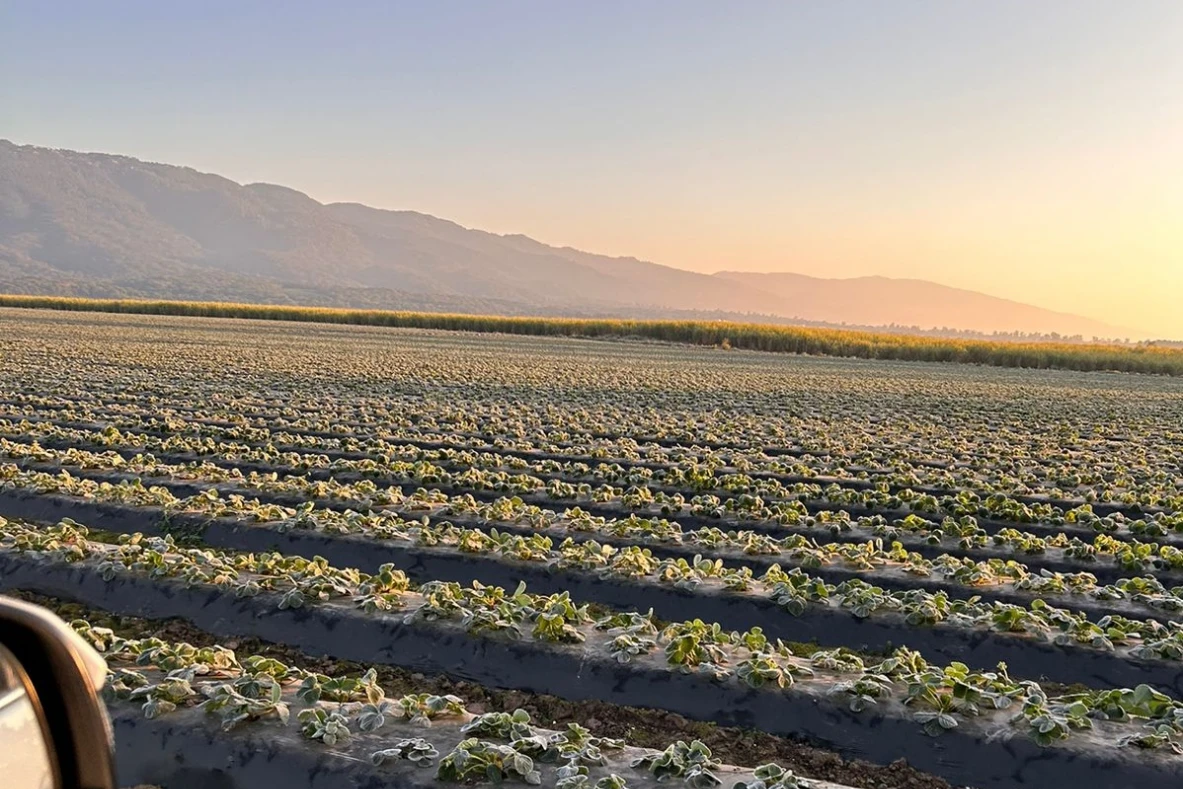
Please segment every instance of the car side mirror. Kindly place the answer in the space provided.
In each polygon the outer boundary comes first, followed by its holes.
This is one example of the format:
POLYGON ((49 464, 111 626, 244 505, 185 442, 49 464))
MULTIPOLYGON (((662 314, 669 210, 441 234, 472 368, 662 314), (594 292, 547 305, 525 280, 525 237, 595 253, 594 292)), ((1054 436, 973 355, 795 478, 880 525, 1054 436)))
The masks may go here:
POLYGON ((104 705, 98 694, 106 678, 106 666, 101 656, 59 618, 39 607, 0 596, 0 771, 5 789, 116 789, 113 738, 104 705))

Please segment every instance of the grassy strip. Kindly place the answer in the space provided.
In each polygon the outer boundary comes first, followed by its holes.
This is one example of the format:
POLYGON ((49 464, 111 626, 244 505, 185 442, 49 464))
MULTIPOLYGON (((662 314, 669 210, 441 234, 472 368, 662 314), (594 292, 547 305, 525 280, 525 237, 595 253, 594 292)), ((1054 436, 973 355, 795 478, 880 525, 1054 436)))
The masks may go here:
POLYGON ((295 321, 530 335, 608 338, 638 337, 670 342, 787 353, 894 360, 971 363, 995 366, 1090 371, 1103 370, 1183 376, 1183 351, 1164 347, 1079 343, 1019 343, 922 337, 885 333, 713 321, 631 320, 512 317, 205 302, 93 299, 20 295, 0 295, 0 306, 77 311, 295 321))

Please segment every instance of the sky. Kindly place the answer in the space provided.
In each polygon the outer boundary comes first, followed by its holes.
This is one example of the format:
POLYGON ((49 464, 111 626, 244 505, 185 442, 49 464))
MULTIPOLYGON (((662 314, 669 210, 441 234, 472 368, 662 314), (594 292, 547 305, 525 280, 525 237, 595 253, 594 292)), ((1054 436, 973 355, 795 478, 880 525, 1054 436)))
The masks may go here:
POLYGON ((324 202, 343 200, 428 212, 473 227, 696 270, 789 271, 827 277, 874 275, 922 278, 1085 315, 1162 336, 1183 337, 1183 3, 1179 0, 933 0, 526 2, 278 2, 66 2, 0 2, 0 136, 21 143, 126 154, 218 173, 241 182, 265 181, 295 187, 324 202))

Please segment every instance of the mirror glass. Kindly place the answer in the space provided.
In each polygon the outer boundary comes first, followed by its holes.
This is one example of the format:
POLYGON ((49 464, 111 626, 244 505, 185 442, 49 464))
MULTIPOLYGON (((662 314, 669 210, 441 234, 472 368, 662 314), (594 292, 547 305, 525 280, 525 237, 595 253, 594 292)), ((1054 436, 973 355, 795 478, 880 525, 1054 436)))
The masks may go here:
POLYGON ((0 646, 0 775, 5 789, 57 789, 56 766, 53 760, 53 749, 33 698, 29 696, 27 679, 20 665, 9 651, 0 646))

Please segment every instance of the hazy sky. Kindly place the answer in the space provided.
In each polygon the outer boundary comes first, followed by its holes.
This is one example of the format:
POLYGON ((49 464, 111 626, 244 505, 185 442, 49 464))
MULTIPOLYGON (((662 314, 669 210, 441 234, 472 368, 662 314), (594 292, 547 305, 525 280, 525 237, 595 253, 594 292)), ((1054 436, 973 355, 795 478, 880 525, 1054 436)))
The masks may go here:
POLYGON ((322 2, 13 2, 0 3, 0 135, 16 142, 121 153, 214 171, 240 181, 267 181, 293 186, 323 201, 346 200, 420 210, 496 232, 522 232, 544 241, 705 271, 739 269, 847 276, 874 274, 928 278, 1183 338, 1183 0, 1065 0, 728 2, 322 2))

